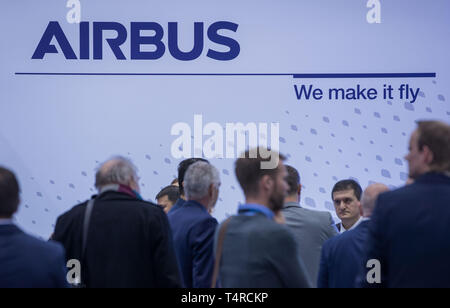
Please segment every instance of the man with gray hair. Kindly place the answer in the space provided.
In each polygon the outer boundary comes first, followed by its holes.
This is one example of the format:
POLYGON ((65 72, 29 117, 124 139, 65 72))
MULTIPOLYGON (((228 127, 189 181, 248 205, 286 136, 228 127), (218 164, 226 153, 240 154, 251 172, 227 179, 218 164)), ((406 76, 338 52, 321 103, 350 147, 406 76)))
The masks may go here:
POLYGON ((172 229, 174 244, 178 262, 184 283, 184 287, 189 288, 209 288, 211 284, 214 266, 214 256, 213 252, 214 236, 217 225, 217 220, 210 215, 217 201, 218 197, 220 182, 219 172, 215 167, 206 162, 198 161, 189 166, 184 177, 184 189, 187 200, 178 210, 169 212, 168 217, 172 229))
POLYGON ((318 282, 318 288, 351 288, 355 287, 357 277, 360 274, 361 264, 365 263, 365 252, 364 248, 367 241, 369 229, 369 220, 375 207, 376 201, 379 195, 390 190, 387 186, 378 182, 367 187, 362 196, 361 203, 363 214, 362 220, 358 226, 339 235, 328 240, 324 245, 322 251, 318 282))
POLYGON ((76 206, 58 218, 53 236, 54 240, 62 243, 67 250, 67 260, 74 259, 79 260, 81 264, 81 283, 87 287, 180 287, 181 283, 168 222, 166 215, 160 207, 154 204, 143 201, 139 194, 139 187, 136 167, 128 159, 121 157, 115 157, 101 165, 97 172, 95 185, 99 194, 88 201, 76 206))

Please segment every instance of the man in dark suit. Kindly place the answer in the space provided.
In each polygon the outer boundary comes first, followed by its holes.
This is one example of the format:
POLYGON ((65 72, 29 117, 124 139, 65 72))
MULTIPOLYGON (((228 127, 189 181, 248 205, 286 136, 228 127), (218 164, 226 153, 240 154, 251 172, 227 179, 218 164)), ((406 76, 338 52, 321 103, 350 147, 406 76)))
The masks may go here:
POLYGON ((351 288, 355 287, 356 278, 359 273, 365 256, 363 247, 366 243, 369 221, 375 205, 376 200, 379 194, 390 190, 386 185, 377 183, 367 187, 362 196, 361 203, 364 217, 359 225, 353 229, 328 240, 323 246, 320 265, 320 269, 318 279, 318 288, 351 288))
POLYGON ((285 223, 292 231, 297 242, 299 255, 300 259, 302 259, 309 274, 310 279, 313 283, 315 287, 319 268, 321 251, 324 242, 337 234, 333 219, 329 212, 311 210, 301 207, 299 203, 302 186, 300 182, 300 177, 297 170, 291 166, 286 165, 288 176, 287 180, 289 187, 288 194, 284 201, 284 206, 282 210, 285 219, 285 223))
POLYGON ((218 251, 216 262, 220 261, 220 278, 221 286, 227 288, 289 288, 312 287, 311 283, 304 265, 298 257, 298 250, 296 242, 292 233, 287 226, 278 224, 274 220, 275 215, 282 209, 288 186, 286 181, 287 172, 283 163, 284 157, 275 152, 259 148, 245 152, 235 163, 235 170, 237 178, 245 194, 246 203, 239 206, 238 215, 232 217, 220 226, 216 235, 216 251, 218 251), (266 162, 275 162, 275 166, 268 168, 266 162))
POLYGON ((360 213, 362 212, 360 203, 362 191, 361 187, 355 180, 351 179, 341 180, 335 184, 332 190, 332 198, 336 213, 341 222, 336 225, 337 230, 341 234, 356 227, 360 223, 362 218, 360 213))
POLYGON ((0 167, 0 288, 63 288, 69 286, 66 280, 66 272, 64 251, 63 247, 59 244, 51 242, 44 242, 26 234, 14 225, 12 218, 18 208, 19 202, 19 186, 15 175, 10 171, 0 167))
POLYGON ((359 286, 386 287, 450 287, 450 247, 449 243, 450 227, 450 128, 448 124, 436 121, 420 121, 417 128, 411 136, 409 146, 409 154, 405 157, 408 162, 409 174, 415 181, 411 184, 396 190, 380 195, 371 222, 368 233, 367 262, 364 273, 359 281, 359 286))
POLYGON ((175 249, 185 287, 190 288, 210 288, 214 266, 214 256, 213 251, 214 235, 218 222, 210 214, 217 201, 220 183, 219 173, 216 168, 208 163, 201 161, 197 161, 189 167, 184 177, 184 188, 186 195, 187 201, 177 210, 168 214, 168 218, 172 229, 175 249))
POLYGON ((178 179, 179 193, 179 197, 177 201, 173 205, 169 211, 169 212, 173 212, 177 210, 182 207, 186 200, 184 188, 184 177, 186 172, 190 165, 194 164, 195 162, 202 161, 207 163, 209 162, 205 159, 201 158, 191 158, 183 160, 179 163, 178 168, 178 179))
POLYGON ((169 224, 166 215, 159 206, 142 200, 139 194, 138 179, 135 166, 126 158, 116 157, 104 163, 96 173, 96 186, 99 192, 93 203, 88 202, 78 205, 58 218, 53 238, 65 245, 68 259, 78 259, 81 263, 81 280, 88 287, 182 287, 173 246, 169 224))

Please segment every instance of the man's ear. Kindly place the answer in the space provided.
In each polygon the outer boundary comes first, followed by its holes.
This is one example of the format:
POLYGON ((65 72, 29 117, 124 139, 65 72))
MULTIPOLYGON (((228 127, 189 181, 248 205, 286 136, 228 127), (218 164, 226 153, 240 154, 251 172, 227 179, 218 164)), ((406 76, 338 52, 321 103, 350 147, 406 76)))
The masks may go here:
POLYGON ((211 200, 214 196, 214 192, 215 188, 214 189, 214 184, 210 184, 210 185, 208 189, 208 195, 211 200))
POLYGON ((433 153, 427 145, 424 145, 422 151, 424 155, 424 160, 427 165, 430 165, 433 161, 434 157, 433 153))
POLYGON ((300 198, 302 187, 302 185, 300 184, 298 184, 297 193, 297 194, 300 198))
POLYGON ((260 183, 261 183, 262 188, 264 191, 268 191, 272 190, 274 183, 274 182, 271 176, 268 175, 264 175, 261 179, 260 183))
POLYGON ((17 197, 17 204, 14 212, 13 215, 17 213, 19 209, 19 204, 20 206, 21 201, 20 197, 17 197))

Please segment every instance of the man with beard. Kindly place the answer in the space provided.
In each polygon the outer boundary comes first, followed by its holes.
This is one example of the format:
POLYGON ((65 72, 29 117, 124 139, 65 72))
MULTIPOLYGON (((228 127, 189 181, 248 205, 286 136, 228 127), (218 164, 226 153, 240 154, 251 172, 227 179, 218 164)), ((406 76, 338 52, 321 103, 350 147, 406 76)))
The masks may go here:
POLYGON ((216 236, 216 265, 214 277, 219 276, 220 286, 227 288, 287 288, 312 287, 305 268, 298 257, 297 246, 294 237, 288 228, 275 222, 274 217, 283 207, 284 199, 287 193, 288 187, 286 180, 287 172, 283 163, 284 157, 277 153, 261 148, 246 151, 235 163, 235 173, 245 195, 245 204, 239 206, 238 214, 225 221, 218 229, 216 236), (272 159, 274 154, 279 158, 277 166, 271 169, 264 169, 264 163, 272 159))

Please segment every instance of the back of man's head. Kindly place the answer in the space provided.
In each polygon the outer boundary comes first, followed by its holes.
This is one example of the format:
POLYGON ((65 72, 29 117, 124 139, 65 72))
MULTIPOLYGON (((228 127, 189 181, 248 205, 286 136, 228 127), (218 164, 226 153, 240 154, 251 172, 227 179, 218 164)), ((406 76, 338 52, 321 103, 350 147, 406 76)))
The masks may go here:
POLYGON ((95 187, 99 190, 103 187, 107 185, 115 184, 119 184, 127 186, 133 189, 138 190, 138 182, 137 169, 132 162, 128 159, 120 156, 116 156, 102 164, 97 171, 96 176, 95 187))
POLYGON ((450 172, 450 125, 439 121, 417 121, 418 129, 418 147, 420 151, 426 146, 429 148, 433 155, 433 159, 430 165, 430 170, 440 172, 450 172))
POLYGON ((14 174, 10 170, 0 167, 0 218, 11 218, 18 209, 19 201, 19 191, 20 191, 18 182, 14 174))
POLYGON ((190 166, 196 162, 200 161, 204 162, 209 163, 206 159, 200 158, 191 158, 183 160, 179 163, 178 168, 178 182, 180 195, 184 196, 185 195, 183 183, 185 175, 186 172, 189 167, 190 166))
POLYGON ((376 204, 376 201, 379 195, 380 194, 384 192, 389 191, 389 188, 385 185, 380 183, 376 183, 368 186, 364 192, 361 199, 361 204, 363 211, 364 218, 365 217, 370 217, 372 214, 376 204))
POLYGON ((333 196, 335 192, 337 192, 349 190, 353 190, 353 192, 358 201, 360 201, 361 200, 362 190, 361 186, 354 180, 350 179, 345 179, 347 180, 342 180, 336 183, 333 188, 332 191, 331 195, 333 200, 334 200, 333 196))
POLYGON ((259 182, 266 174, 274 178, 275 178, 279 170, 278 166, 270 169, 263 168, 265 162, 269 162, 273 161, 273 157, 276 156, 275 162, 284 161, 285 157, 283 155, 276 152, 260 148, 249 150, 242 154, 241 157, 236 160, 235 165, 235 173, 239 183, 246 197, 251 197, 259 195, 259 182), (260 155, 264 153, 271 155, 260 155))
POLYGON ((178 200, 179 196, 179 190, 178 186, 170 185, 165 187, 156 195, 156 200, 157 200, 165 196, 167 196, 168 200, 173 203, 174 203, 178 200))
POLYGON ((189 166, 185 174, 184 179, 184 188, 187 200, 200 200, 208 195, 211 185, 216 189, 218 189, 220 185, 220 176, 218 171, 215 167, 208 163, 203 161, 197 161, 189 166))
POLYGON ((300 176, 297 170, 293 167, 285 164, 286 169, 288 174, 287 181, 289 188, 288 192, 288 196, 293 196, 298 195, 300 182, 300 176))

